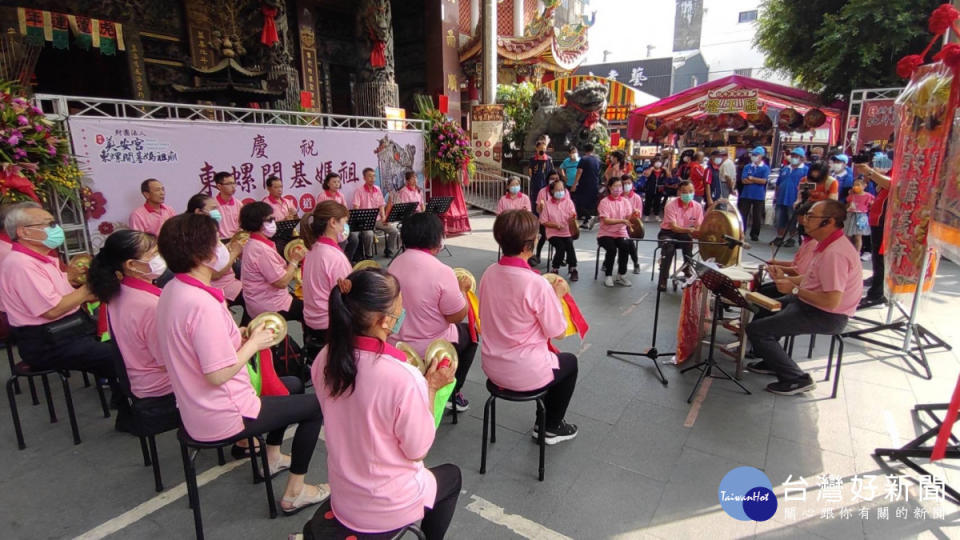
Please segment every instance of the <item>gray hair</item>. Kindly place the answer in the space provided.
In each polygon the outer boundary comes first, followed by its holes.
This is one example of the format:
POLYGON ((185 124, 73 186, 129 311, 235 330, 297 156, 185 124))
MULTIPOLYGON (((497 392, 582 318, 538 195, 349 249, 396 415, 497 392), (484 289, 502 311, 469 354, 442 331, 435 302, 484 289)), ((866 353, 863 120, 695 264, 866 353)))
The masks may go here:
POLYGON ((42 209, 41 205, 32 201, 27 201, 6 205, 0 208, 0 216, 2 219, 3 226, 10 239, 16 241, 17 237, 16 231, 18 227, 26 223, 28 220, 26 213, 27 209, 42 209))

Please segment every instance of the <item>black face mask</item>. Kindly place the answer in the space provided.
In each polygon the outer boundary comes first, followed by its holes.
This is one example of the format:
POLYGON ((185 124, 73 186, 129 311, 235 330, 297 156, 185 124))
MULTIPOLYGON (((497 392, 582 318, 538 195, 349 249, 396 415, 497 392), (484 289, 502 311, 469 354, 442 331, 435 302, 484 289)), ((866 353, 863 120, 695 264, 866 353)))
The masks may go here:
POLYGON ((538 154, 540 155, 544 155, 545 153, 545 151, 543 150, 538 150, 538 154))

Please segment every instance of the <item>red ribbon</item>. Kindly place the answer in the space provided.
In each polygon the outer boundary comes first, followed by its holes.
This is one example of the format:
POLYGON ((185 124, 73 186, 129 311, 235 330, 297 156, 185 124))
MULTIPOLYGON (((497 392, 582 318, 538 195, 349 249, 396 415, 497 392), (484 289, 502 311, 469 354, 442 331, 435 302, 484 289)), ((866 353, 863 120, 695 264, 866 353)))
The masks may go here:
POLYGON ((273 45, 279 41, 279 38, 275 22, 275 18, 278 12, 277 8, 261 5, 261 11, 264 17, 263 26, 261 36, 261 42, 265 45, 269 47, 273 45))
POLYGON ((386 66, 385 49, 385 42, 377 39, 373 31, 374 30, 369 30, 369 34, 370 38, 373 42, 373 46, 370 55, 370 63, 373 68, 382 68, 386 66))
POLYGON ((568 101, 566 105, 578 111, 587 115, 583 121, 583 126, 588 128, 592 128, 600 119, 600 115, 599 111, 587 111, 572 101, 568 101))
POLYGON ((478 334, 476 330, 476 318, 474 312, 468 301, 468 328, 471 342, 476 343, 478 342, 478 334))
POLYGON ((571 294, 567 293, 564 297, 567 306, 570 313, 570 319, 579 336, 582 339, 589 330, 589 326, 578 307, 571 294))

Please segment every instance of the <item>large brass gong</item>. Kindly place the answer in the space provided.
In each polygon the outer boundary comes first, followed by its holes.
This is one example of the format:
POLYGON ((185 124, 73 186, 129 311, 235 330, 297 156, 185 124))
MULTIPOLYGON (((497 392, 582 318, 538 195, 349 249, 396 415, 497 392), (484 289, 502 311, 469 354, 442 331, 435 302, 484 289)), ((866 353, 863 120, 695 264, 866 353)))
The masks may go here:
POLYGON ((743 237, 742 224, 738 213, 733 211, 709 210, 706 214, 700 229, 699 244, 699 253, 702 260, 714 259, 716 263, 722 266, 731 266, 740 264, 741 248, 738 246, 718 245, 727 243, 725 235, 741 241, 743 237))

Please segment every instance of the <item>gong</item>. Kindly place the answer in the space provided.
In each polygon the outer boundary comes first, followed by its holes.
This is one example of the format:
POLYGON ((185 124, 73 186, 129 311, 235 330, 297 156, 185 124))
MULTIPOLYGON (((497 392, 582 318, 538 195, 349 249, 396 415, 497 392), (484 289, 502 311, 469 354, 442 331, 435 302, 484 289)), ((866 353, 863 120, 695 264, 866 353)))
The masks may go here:
POLYGON ((699 253, 702 260, 714 259, 720 266, 731 266, 740 264, 741 252, 740 246, 727 247, 725 235, 741 241, 743 237, 742 221, 736 211, 710 210, 706 214, 700 227, 699 244, 699 253))

